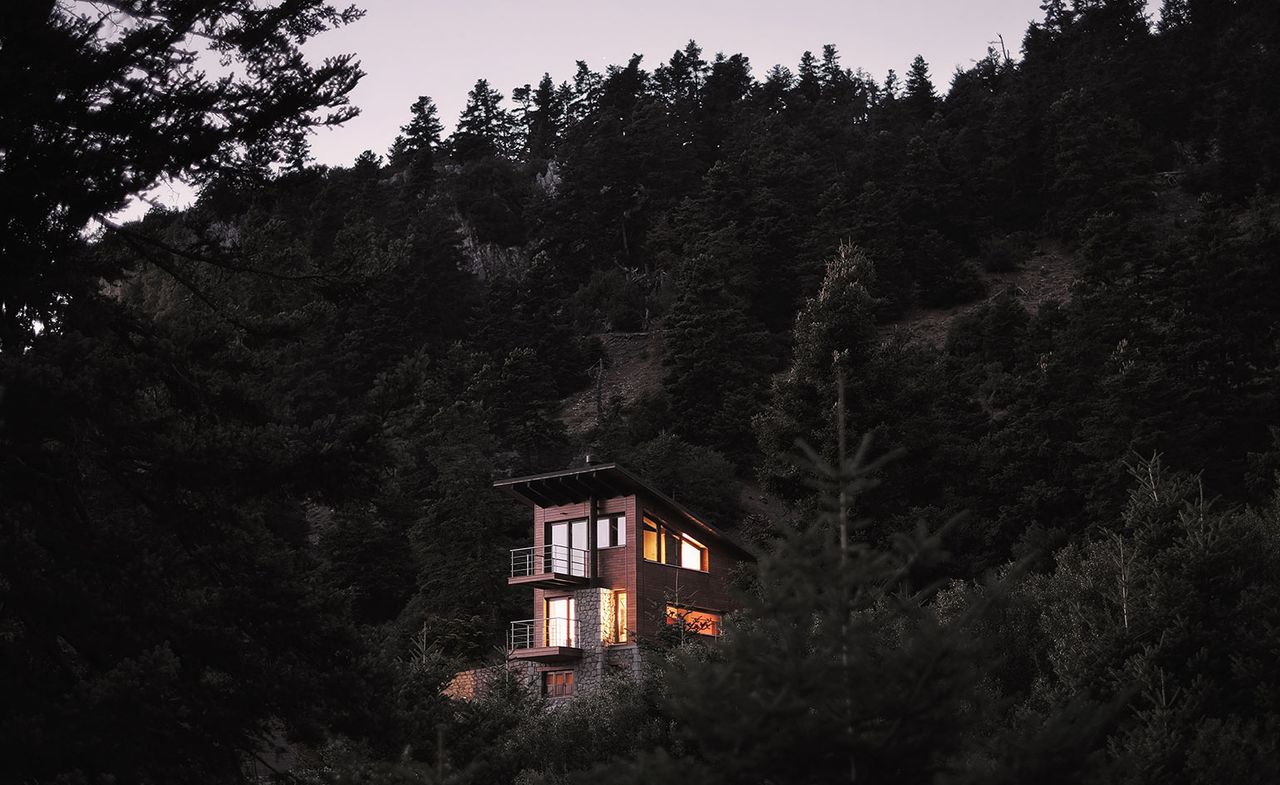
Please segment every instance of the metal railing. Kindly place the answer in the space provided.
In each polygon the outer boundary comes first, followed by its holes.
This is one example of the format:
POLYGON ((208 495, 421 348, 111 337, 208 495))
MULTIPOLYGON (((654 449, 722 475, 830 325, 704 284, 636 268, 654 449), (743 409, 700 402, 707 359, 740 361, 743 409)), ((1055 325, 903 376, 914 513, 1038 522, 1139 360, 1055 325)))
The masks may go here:
POLYGON ((511 552, 511 577, 521 577, 553 573, 584 577, 588 576, 588 551, 561 545, 546 545, 514 549, 511 552))
POLYGON ((575 618, 551 617, 543 620, 531 619, 511 622, 511 627, 508 636, 508 650, 558 646, 576 648, 579 641, 579 621, 575 618))

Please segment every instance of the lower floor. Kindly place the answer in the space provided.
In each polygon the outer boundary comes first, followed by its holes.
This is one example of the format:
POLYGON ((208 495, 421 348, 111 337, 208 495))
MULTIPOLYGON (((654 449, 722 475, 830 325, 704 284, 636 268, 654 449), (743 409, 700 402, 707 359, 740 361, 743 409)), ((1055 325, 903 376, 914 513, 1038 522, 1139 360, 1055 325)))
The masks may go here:
POLYGON ((581 657, 571 662, 545 663, 511 658, 504 664, 468 670, 458 673, 444 691, 445 696, 460 700, 471 700, 478 696, 494 678, 510 674, 521 680, 526 687, 549 698, 564 698, 588 693, 600 687, 608 678, 620 676, 638 677, 643 664, 641 650, 634 644, 623 644, 582 651, 581 657))

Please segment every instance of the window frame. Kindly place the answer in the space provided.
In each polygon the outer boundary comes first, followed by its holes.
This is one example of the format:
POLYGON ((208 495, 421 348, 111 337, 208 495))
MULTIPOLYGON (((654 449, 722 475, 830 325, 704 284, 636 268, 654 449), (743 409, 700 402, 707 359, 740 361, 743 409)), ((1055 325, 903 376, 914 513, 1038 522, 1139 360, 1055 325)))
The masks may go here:
POLYGON ((543 646, 548 647, 579 648, 581 644, 579 639, 578 620, 576 613, 576 597, 572 594, 562 594, 558 595, 544 596, 543 615, 542 623, 543 629, 543 646), (552 604, 565 601, 565 609, 568 616, 552 616, 552 604), (563 620, 565 624, 563 634, 554 636, 553 632, 556 628, 552 623, 556 620, 563 620))
POLYGON ((575 684, 574 671, 570 670, 548 670, 542 672, 542 695, 547 698, 567 698, 573 696, 575 684), (559 682, 553 685, 553 681, 559 682))
POLYGON ((596 551, 618 548, 624 548, 627 544, 627 516, 624 512, 598 514, 595 519, 596 531, 596 551), (608 535, 609 545, 602 545, 600 523, 606 523, 605 531, 608 535), (620 539, 619 543, 614 541, 620 539))
POLYGON ((608 645, 621 645, 629 642, 628 615, 628 609, 629 603, 627 590, 613 590, 613 621, 611 633, 611 639, 608 645))
POLYGON ((659 520, 644 514, 642 524, 642 557, 646 562, 710 574, 710 548, 696 538, 659 520), (689 567, 684 564, 684 556, 687 548, 696 549, 699 555, 699 567, 689 567), (650 537, 654 537, 654 552, 657 558, 650 558, 650 537))
POLYGON ((673 626, 678 623, 684 626, 686 630, 703 637, 720 638, 724 615, 722 611, 716 611, 667 603, 664 615, 664 623, 673 626), (704 620, 708 622, 708 626, 699 628, 695 627, 691 628, 688 620, 691 615, 698 616, 695 622, 704 620))

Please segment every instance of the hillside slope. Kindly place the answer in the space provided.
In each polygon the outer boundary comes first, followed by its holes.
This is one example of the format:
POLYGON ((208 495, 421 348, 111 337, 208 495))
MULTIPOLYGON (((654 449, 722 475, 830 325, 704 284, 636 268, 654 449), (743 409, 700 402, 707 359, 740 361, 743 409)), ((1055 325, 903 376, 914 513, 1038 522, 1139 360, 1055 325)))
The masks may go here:
MULTIPOLYGON (((1076 276, 1074 260, 1058 242, 1046 240, 1041 242, 1016 271, 980 273, 988 294, 985 298, 943 309, 915 309, 902 318, 882 325, 879 332, 883 338, 900 332, 936 348, 942 348, 953 320, 977 309, 1006 290, 1011 290, 1028 311, 1034 315, 1046 301, 1069 301, 1076 276)), ((558 416, 571 434, 582 435, 598 424, 598 414, 616 395, 626 406, 661 390, 663 376, 663 332, 660 328, 645 332, 621 332, 596 334, 604 350, 604 360, 594 371, 596 383, 562 401, 558 416)))

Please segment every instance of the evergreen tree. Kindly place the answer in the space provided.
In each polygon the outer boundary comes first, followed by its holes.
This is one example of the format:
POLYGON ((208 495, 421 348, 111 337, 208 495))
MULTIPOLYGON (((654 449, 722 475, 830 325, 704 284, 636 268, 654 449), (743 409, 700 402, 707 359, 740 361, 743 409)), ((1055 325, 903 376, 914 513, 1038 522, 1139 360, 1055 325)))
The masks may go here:
POLYGON ((1054 776, 1149 782, 1169 776, 1188 784, 1216 782, 1227 772, 1244 782, 1265 782, 1277 776, 1274 740, 1266 729, 1275 727, 1274 679, 1263 675, 1274 644, 1274 576, 1280 561, 1273 505, 1260 510, 1222 510, 1204 498, 1196 478, 1168 471, 1157 457, 1133 464, 1128 503, 1119 521, 1098 527, 1086 541, 1060 550, 1052 574, 1030 577, 1024 590, 1031 626, 1020 630, 1022 646, 1010 648, 1011 657, 1032 679, 1027 701, 1007 718, 1011 724, 997 744, 1005 746, 1004 762, 1030 776, 1039 763, 1008 743, 1026 725, 1064 728, 1061 718, 1083 701, 1096 701, 1105 720, 1075 742, 1084 748, 1060 762, 1070 767, 1054 776), (1022 651, 1047 652, 1032 661, 1022 651))
POLYGON ((11 96, 0 130, 5 161, 0 173, 0 199, 11 208, 0 241, 4 263, 0 279, 0 352, 22 351, 39 330, 56 329, 60 313, 72 299, 94 297, 101 278, 114 279, 120 270, 82 268, 90 260, 75 251, 88 224, 120 210, 132 195, 143 193, 167 177, 187 177, 200 184, 281 161, 286 150, 295 149, 311 128, 342 123, 356 114, 346 98, 362 74, 351 56, 333 57, 317 67, 301 56, 299 49, 312 36, 360 17, 354 7, 341 11, 317 0, 306 0, 269 14, 253 0, 165 0, 142 7, 123 3, 111 17, 50 2, 28 3, 13 12, 0 34, 0 67, 6 75, 41 74, 40 79, 10 78, 11 96), (186 39, 197 36, 237 68, 231 75, 216 78, 192 66, 198 56, 186 39), (108 24, 129 34, 106 33, 108 24), (65 129, 66 133, 44 133, 47 128, 65 129))
POLYGON ((817 101, 821 92, 821 80, 818 61, 811 51, 804 51, 798 65, 796 81, 794 92, 807 102, 812 103, 817 101))
POLYGON ((411 156, 419 152, 437 150, 441 144, 443 126, 439 119, 437 106, 429 96, 420 96, 410 107, 411 117, 410 122, 400 128, 400 132, 392 146, 391 157, 393 163, 404 156, 411 156))
POLYGON ((921 120, 926 119, 932 114, 938 103, 938 97, 930 76, 928 65, 921 55, 917 55, 913 60, 908 70, 904 86, 903 104, 913 116, 921 120))
POLYGON ((484 79, 479 79, 468 95, 468 99, 449 142, 450 151, 457 160, 467 162, 490 156, 513 156, 516 151, 515 129, 511 115, 501 104, 504 97, 484 79))
MULTIPOLYGON (((813 444, 833 444, 829 403, 838 370, 849 376, 860 374, 875 349, 875 301, 870 293, 875 277, 874 266, 862 252, 843 244, 829 262, 819 293, 806 302, 796 319, 791 365, 772 381, 769 404, 753 423, 762 450, 761 476, 770 488, 795 496, 801 486, 794 448, 797 439, 813 444)), ((861 405, 854 397, 853 408, 861 405)))
POLYGON ((744 302, 725 287, 723 265, 706 256, 690 260, 681 271, 672 312, 667 321, 664 389, 671 399, 673 415, 672 430, 691 443, 713 447, 743 463, 754 451, 749 426, 750 416, 758 408, 765 385, 769 362, 767 334, 749 317, 744 302))
POLYGON ((549 75, 545 72, 535 91, 528 93, 529 107, 522 118, 526 157, 531 160, 544 160, 553 158, 563 127, 565 107, 562 95, 557 91, 549 75))
POLYGON ((610 765, 611 776, 622 782, 640 782, 680 772, 706 783, 924 781, 954 771, 967 745, 967 728, 978 706, 979 649, 970 626, 982 611, 978 603, 948 618, 927 606, 932 591, 916 583, 915 573, 937 555, 938 539, 921 528, 900 536, 891 552, 858 543, 860 523, 849 519, 862 491, 874 483, 875 465, 868 462, 868 443, 841 465, 818 464, 815 479, 823 489, 823 513, 817 521, 794 529, 778 527, 774 549, 760 559, 760 584, 712 651, 693 645, 675 653, 663 676, 668 686, 661 705, 673 724, 670 750, 649 751, 626 766, 610 765))

